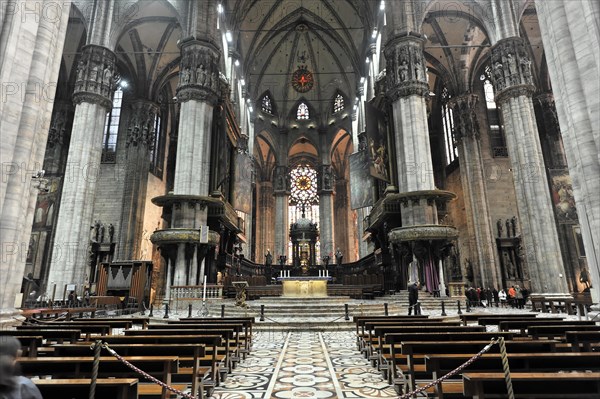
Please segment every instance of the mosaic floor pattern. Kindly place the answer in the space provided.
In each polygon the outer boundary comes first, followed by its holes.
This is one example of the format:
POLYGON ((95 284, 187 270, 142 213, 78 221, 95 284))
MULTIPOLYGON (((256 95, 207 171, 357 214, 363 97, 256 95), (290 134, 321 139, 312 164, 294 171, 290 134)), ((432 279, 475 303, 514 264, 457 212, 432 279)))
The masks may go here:
POLYGON ((282 399, 305 398, 323 399, 352 398, 388 398, 397 397, 393 389, 356 349, 356 338, 353 332, 340 331, 328 332, 304 331, 292 332, 262 332, 257 334, 253 341, 253 348, 248 358, 240 363, 231 375, 213 392, 212 399, 266 399, 271 398, 282 399))

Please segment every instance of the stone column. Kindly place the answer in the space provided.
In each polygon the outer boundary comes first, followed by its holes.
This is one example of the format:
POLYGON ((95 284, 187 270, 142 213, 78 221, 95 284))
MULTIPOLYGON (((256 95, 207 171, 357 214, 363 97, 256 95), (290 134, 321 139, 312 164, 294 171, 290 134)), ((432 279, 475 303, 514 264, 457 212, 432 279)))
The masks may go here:
POLYGON ((264 263, 267 249, 269 249, 274 258, 273 261, 276 262, 275 254, 274 228, 274 207, 273 186, 271 181, 260 181, 257 185, 257 206, 256 219, 257 223, 256 236, 256 263, 264 263))
POLYGON ((155 120, 158 109, 157 105, 149 101, 139 100, 131 103, 131 112, 127 129, 125 177, 123 196, 123 203, 120 222, 119 242, 116 259, 121 260, 139 259, 147 185, 150 162, 149 156, 150 150, 154 144, 155 128, 155 120))
POLYGON ((560 248, 551 201, 546 180, 545 169, 533 105, 532 95, 535 90, 531 74, 531 63, 522 38, 512 37, 499 41, 492 49, 492 59, 493 79, 496 92, 496 100, 502 112, 506 135, 508 149, 513 171, 517 201, 523 236, 525 254, 530 273, 532 290, 537 293, 554 293, 563 294, 568 292, 560 248))
MULTIPOLYGON (((388 96, 392 103, 398 177, 398 189, 400 193, 429 190, 435 189, 427 120, 426 98, 429 94, 429 88, 425 71, 425 61, 423 51, 424 39, 409 35, 401 35, 393 38, 385 45, 388 96)), ((437 224, 437 212, 435 204, 426 205, 419 203, 411 204, 403 208, 402 221, 403 226, 423 224, 437 224)))
POLYGON ((107 113, 111 107, 116 75, 115 56, 113 52, 104 47, 96 45, 87 45, 82 50, 82 55, 78 62, 77 73, 73 98, 76 106, 64 182, 48 279, 48 284, 57 284, 58 298, 62 295, 64 285, 69 283, 82 284, 87 274, 88 246, 90 239, 90 227, 92 223, 92 215, 101 158, 102 141, 107 113))
POLYGON ((557 168, 567 168, 567 161, 564 147, 553 94, 551 93, 543 93, 538 95, 534 98, 534 102, 537 107, 538 113, 537 123, 542 135, 542 147, 547 149, 545 161, 548 167, 557 168))
POLYGON ((0 144, 1 177, 0 182, 0 275, 0 322, 7 320, 15 313, 14 304, 15 298, 21 287, 30 235, 37 190, 30 177, 41 169, 53 105, 69 14, 70 6, 46 7, 57 4, 48 0, 37 3, 47 12, 42 19, 38 13, 23 14, 20 10, 25 3, 11 0, 2 4, 0 23, 2 30, 0 37, 0 77, 2 96, 0 100, 0 125, 3 129, 0 144))
POLYGON ((335 251, 334 242, 335 233, 334 232, 334 208, 333 204, 334 186, 334 177, 332 165, 321 165, 319 172, 319 219, 319 231, 321 256, 329 255, 333 264, 334 260, 333 255, 335 251))
POLYGON ((481 153, 479 125, 477 120, 476 109, 478 102, 478 95, 466 94, 452 99, 449 104, 452 110, 454 119, 454 130, 458 145, 461 178, 465 204, 467 211, 467 223, 470 237, 474 238, 474 250, 482 281, 484 287, 500 287, 502 283, 498 267, 494 237, 490 220, 489 209, 485 184, 485 176, 481 153))
POLYGON ((574 194, 580 217, 581 228, 592 284, 591 292, 594 304, 600 302, 600 198, 597 194, 600 190, 600 133, 599 92, 600 53, 596 50, 600 44, 600 36, 598 22, 600 7, 597 2, 589 0, 571 1, 537 1, 536 6, 543 43, 553 90, 556 100, 556 107, 567 158, 573 181, 574 194))
POLYGON ((287 256, 287 247, 289 236, 288 227, 288 199, 289 193, 288 186, 289 178, 286 166, 277 166, 274 171, 273 176, 273 190, 275 198, 275 245, 273 255, 278 260, 280 255, 284 255, 287 256))

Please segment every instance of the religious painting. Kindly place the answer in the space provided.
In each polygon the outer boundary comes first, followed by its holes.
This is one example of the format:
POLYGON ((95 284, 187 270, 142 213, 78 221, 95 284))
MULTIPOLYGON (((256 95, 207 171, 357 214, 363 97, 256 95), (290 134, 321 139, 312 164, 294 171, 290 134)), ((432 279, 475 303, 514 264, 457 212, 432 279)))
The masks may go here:
POLYGON ((252 158, 246 153, 236 152, 235 157, 234 184, 235 186, 232 204, 236 210, 249 214, 251 213, 252 197, 252 181, 253 165, 252 158))
POLYGON ((372 178, 369 171, 370 162, 366 149, 349 155, 350 173, 350 183, 351 209, 358 209, 373 205, 373 201, 372 178))
POLYGON ((369 171, 370 175, 380 180, 389 181, 389 167, 388 169, 389 155, 387 145, 387 129, 385 116, 382 112, 369 102, 365 102, 366 121, 367 146, 369 161, 369 171))
POLYGON ((579 257, 586 257, 585 249, 583 240, 581 232, 581 228, 578 224, 577 226, 573 226, 573 235, 576 247, 577 253, 579 257))
POLYGON ((575 224, 578 220, 574 196, 573 194, 572 181, 567 169, 550 169, 549 172, 551 184, 551 191, 552 199, 556 215, 559 223, 568 224, 575 224))

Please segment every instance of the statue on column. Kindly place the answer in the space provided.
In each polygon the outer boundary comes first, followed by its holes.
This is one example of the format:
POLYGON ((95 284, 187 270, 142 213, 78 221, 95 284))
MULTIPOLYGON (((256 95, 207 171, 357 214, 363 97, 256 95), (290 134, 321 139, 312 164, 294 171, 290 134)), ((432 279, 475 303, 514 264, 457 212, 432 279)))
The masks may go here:
POLYGON ((265 266, 270 267, 272 264, 273 257, 271 253, 270 254, 270 249, 267 249, 267 252, 265 256, 265 266))
POLYGON ((502 225, 502 220, 500 219, 497 220, 497 225, 498 237, 502 237, 503 226, 502 225))
POLYGON ((512 236, 510 235, 511 231, 511 223, 510 219, 506 219, 505 224, 506 224, 507 236, 508 237, 512 236))
POLYGON ((516 218, 517 217, 513 216, 510 221, 511 221, 512 236, 515 237, 516 237, 516 218))
POLYGON ((99 231, 99 243, 103 243, 104 242, 105 232, 105 228, 104 224, 100 224, 99 231))
POLYGON ((343 254, 338 246, 336 253, 335 254, 336 262, 337 266, 341 266, 342 264, 343 258, 343 254))
POLYGON ((109 244, 110 243, 112 243, 114 239, 114 231, 115 231, 114 227, 112 223, 110 223, 108 227, 109 244))

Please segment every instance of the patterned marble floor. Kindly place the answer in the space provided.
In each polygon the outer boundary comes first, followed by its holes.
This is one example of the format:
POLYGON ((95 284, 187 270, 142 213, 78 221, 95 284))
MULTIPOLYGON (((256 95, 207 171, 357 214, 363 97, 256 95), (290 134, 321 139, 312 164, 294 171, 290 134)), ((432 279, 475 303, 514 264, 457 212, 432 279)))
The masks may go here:
POLYGON ((259 332, 254 339, 253 348, 248 358, 240 363, 231 375, 213 392, 212 399, 265 399, 272 398, 283 399, 304 398, 325 399, 358 398, 387 398, 398 397, 393 389, 356 349, 356 337, 354 333, 346 331, 321 332, 315 331, 296 331, 292 332, 259 332))

